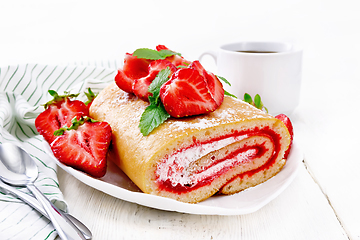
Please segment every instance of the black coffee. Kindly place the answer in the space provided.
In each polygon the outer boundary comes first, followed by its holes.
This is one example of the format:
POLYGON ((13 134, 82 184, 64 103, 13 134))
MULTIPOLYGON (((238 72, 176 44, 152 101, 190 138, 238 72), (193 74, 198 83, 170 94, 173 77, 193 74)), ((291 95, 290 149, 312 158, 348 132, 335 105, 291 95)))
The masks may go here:
POLYGON ((251 53, 277 53, 279 52, 273 51, 257 51, 253 50, 245 51, 239 50, 241 51, 236 51, 236 52, 251 53))

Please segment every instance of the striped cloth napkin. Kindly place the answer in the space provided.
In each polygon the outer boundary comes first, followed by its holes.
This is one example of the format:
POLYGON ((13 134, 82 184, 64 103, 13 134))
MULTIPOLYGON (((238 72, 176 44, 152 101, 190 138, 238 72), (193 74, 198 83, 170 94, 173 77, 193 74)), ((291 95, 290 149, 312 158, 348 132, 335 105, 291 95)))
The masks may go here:
MULTIPOLYGON (((56 173, 57 169, 56 165, 46 153, 43 149, 43 138, 39 136, 34 125, 34 121, 38 114, 44 110, 42 105, 53 98, 48 93, 49 88, 61 94, 65 91, 73 93, 80 93, 79 99, 86 100, 84 93, 89 86, 96 93, 113 81, 116 74, 116 61, 114 65, 109 63, 107 66, 96 66, 74 65, 55 66, 31 64, 0 67, 0 143, 13 142, 28 152, 36 162, 39 168, 39 176, 34 184, 59 208, 67 212, 67 205, 60 190, 56 173)), ((57 235, 50 221, 41 215, 35 210, 18 199, 0 191, 0 240, 11 239, 54 239, 57 235)), ((19 188, 20 190, 30 194, 26 188, 19 188)))

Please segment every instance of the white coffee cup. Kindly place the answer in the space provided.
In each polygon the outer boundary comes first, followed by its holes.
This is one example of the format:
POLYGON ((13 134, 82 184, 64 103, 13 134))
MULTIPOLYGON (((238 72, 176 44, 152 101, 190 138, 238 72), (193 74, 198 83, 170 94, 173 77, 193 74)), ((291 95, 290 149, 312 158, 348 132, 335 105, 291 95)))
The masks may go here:
POLYGON ((246 92, 254 98, 256 94, 260 95, 265 107, 268 109, 270 114, 276 114, 283 113, 290 115, 299 103, 301 82, 302 58, 302 49, 293 44, 282 42, 237 42, 223 45, 216 51, 208 51, 202 54, 199 59, 201 60, 203 56, 208 55, 212 56, 215 60, 217 67, 217 75, 225 78, 231 83, 231 87, 224 84, 225 89, 242 100, 246 92))

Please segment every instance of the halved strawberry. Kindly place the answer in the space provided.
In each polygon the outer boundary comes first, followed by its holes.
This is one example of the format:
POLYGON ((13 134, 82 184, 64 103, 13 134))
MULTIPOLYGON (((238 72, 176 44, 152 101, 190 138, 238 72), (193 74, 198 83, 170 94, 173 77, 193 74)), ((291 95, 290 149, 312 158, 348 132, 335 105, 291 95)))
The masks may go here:
POLYGON ((131 93, 133 92, 132 87, 134 80, 140 78, 144 77, 148 75, 148 67, 150 63, 152 60, 145 59, 141 58, 141 59, 136 57, 129 53, 127 53, 124 60, 124 64, 122 69, 118 69, 118 73, 115 77, 115 81, 118 87, 124 91, 131 93))
POLYGON ((50 145, 54 155, 61 163, 87 173, 92 176, 98 178, 105 175, 107 166, 107 154, 111 139, 111 128, 109 124, 105 122, 94 122, 88 118, 82 118, 78 121, 74 120, 73 124, 70 128, 60 129, 60 135, 50 145))
POLYGON ((177 118, 187 116, 197 115, 214 111, 218 107, 215 101, 212 97, 207 86, 207 84, 203 76, 196 70, 190 68, 178 69, 171 77, 170 80, 163 84, 160 90, 160 97, 166 111, 172 116, 177 118))
MULTIPOLYGON (((192 62, 185 59, 181 56, 177 55, 173 55, 171 56, 166 58, 166 60, 170 61, 172 63, 177 67, 178 66, 189 66, 191 63, 192 62)), ((163 45, 160 45, 156 46, 156 48, 157 51, 164 50, 168 50, 173 51, 163 45)))
POLYGON ((145 101, 149 101, 148 96, 152 94, 148 92, 148 88, 151 83, 155 78, 160 71, 169 67, 172 75, 177 69, 172 63, 166 60, 156 60, 152 62, 151 62, 148 67, 148 75, 144 77, 137 79, 134 80, 133 87, 132 86, 133 93, 141 99, 145 101))
POLYGON ((55 98, 52 100, 45 104, 45 111, 38 115, 35 121, 35 125, 37 130, 44 138, 49 144, 54 141, 56 137, 54 134, 55 131, 66 125, 68 126, 71 125, 71 120, 75 117, 79 118, 82 116, 89 114, 87 106, 81 101, 77 100, 71 100, 69 99, 78 95, 72 94, 58 95, 55 91, 49 90, 49 93, 55 98))
POLYGON ((287 159, 289 152, 290 152, 293 140, 293 126, 289 118, 290 117, 288 117, 284 114, 280 114, 274 117, 282 121, 286 126, 290 134, 291 140, 289 147, 286 151, 284 155, 284 158, 287 159))
POLYGON ((194 69, 198 71, 204 77, 206 81, 211 94, 215 101, 218 106, 222 104, 224 97, 224 89, 222 84, 219 80, 213 73, 206 71, 199 61, 197 60, 193 61, 189 67, 194 69))

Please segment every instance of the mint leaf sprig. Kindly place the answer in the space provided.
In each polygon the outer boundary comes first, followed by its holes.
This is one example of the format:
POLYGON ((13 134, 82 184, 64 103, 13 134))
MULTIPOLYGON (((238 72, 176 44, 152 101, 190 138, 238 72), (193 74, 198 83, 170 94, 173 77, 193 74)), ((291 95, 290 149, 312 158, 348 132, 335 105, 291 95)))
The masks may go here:
POLYGON ((259 94, 256 94, 254 98, 254 102, 251 96, 247 93, 245 93, 244 96, 244 101, 252 105, 261 110, 266 111, 264 112, 268 113, 268 110, 264 105, 259 94))
POLYGON ((169 57, 175 55, 181 56, 181 54, 170 50, 163 49, 159 51, 147 48, 139 48, 133 52, 133 56, 135 56, 138 58, 142 58, 151 60, 155 60, 164 59, 167 57, 169 57))
POLYGON ((169 76, 171 72, 169 67, 160 71, 156 77, 149 86, 148 91, 153 95, 148 97, 150 104, 144 111, 140 119, 139 127, 141 132, 143 136, 147 136, 151 132, 157 127, 166 121, 170 116, 166 111, 160 98, 160 88, 163 84, 169 80, 169 76))

